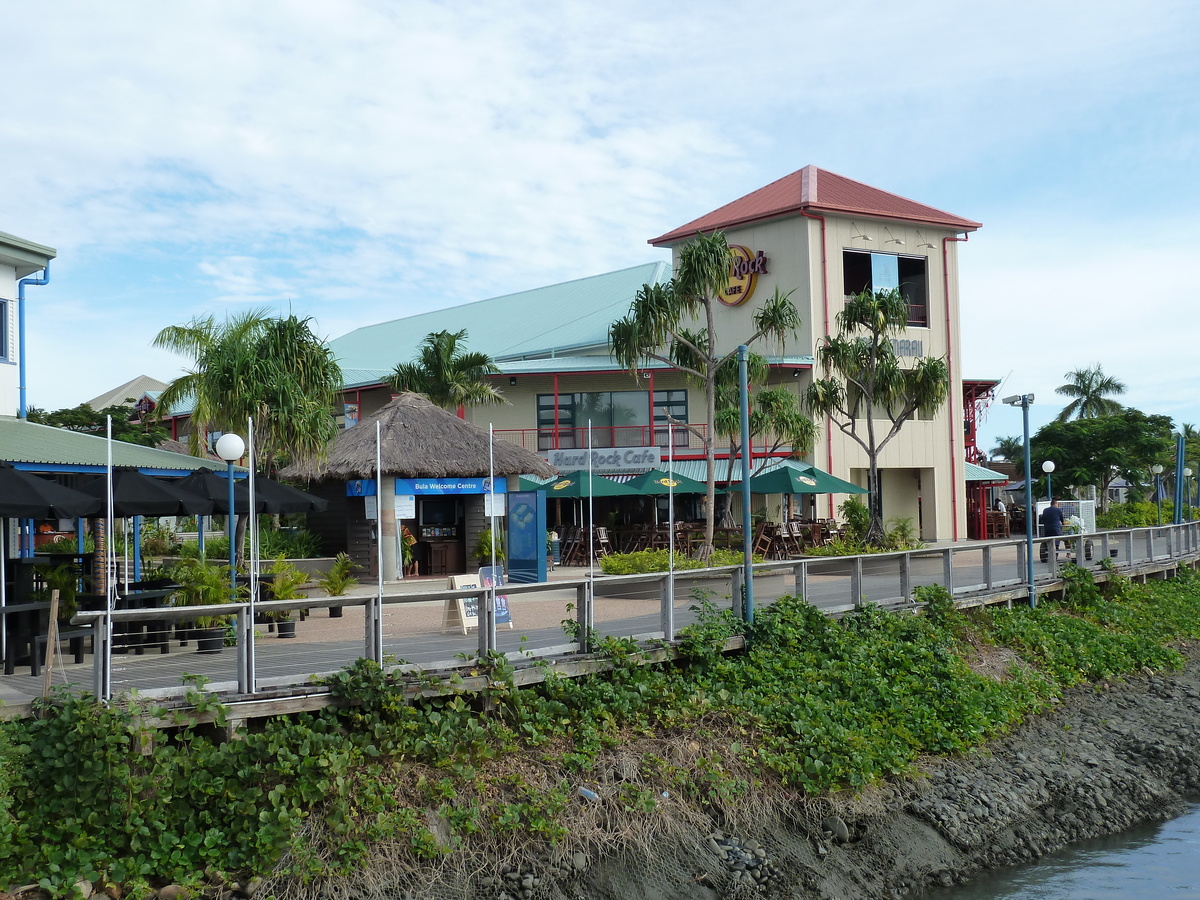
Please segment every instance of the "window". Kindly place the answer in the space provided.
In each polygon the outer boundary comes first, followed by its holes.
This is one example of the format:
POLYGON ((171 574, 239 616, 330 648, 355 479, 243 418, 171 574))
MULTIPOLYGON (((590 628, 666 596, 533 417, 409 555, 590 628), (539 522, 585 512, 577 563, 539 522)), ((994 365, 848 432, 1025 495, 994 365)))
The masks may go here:
POLYGON ((844 250, 843 256, 844 295, 860 294, 863 290, 882 290, 898 288, 908 305, 908 325, 915 327, 929 327, 928 309, 927 258, 875 252, 844 250))
POLYGON ((9 302, 0 298, 0 360, 10 360, 11 358, 9 347, 9 302))
POLYGON ((537 398, 539 449, 543 450, 556 448, 576 449, 588 446, 588 428, 591 424, 591 442, 593 447, 646 446, 650 422, 649 407, 649 393, 644 391, 565 393, 558 396, 557 439, 555 443, 555 398, 553 394, 539 394, 537 398))
POLYGON ((688 422, 688 390, 667 390, 656 392, 654 396, 654 443, 661 447, 671 446, 678 447, 690 447, 689 432, 684 426, 672 423, 688 422), (668 444, 668 435, 672 436, 668 444))

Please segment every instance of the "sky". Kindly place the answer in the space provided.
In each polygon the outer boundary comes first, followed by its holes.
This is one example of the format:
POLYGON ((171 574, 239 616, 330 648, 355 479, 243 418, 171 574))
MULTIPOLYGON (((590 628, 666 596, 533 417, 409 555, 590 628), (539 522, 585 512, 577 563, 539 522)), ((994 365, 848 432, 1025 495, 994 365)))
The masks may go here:
MULTIPOLYGON (((211 314, 220 317, 257 306, 312 317, 317 334, 331 339, 363 325, 667 258, 646 241, 810 163, 984 224, 960 249, 962 362, 965 377, 1002 379, 999 396, 1033 392, 1032 429, 1053 418, 1068 400, 1054 393, 1070 371, 1096 364, 1125 384, 1124 404, 1200 424, 1200 313, 1186 268, 1200 263, 1192 236, 1200 231, 1200 3, 1183 2, 818 3, 514 2, 119 0, 113 3, 0 0, 5 35, 0 116, 0 230, 57 248, 49 286, 28 288, 29 403, 47 409, 74 406, 143 373, 170 381, 187 361, 150 345, 161 328, 211 314)), ((994 403, 980 429, 980 446, 1022 431, 1020 411, 994 403)))

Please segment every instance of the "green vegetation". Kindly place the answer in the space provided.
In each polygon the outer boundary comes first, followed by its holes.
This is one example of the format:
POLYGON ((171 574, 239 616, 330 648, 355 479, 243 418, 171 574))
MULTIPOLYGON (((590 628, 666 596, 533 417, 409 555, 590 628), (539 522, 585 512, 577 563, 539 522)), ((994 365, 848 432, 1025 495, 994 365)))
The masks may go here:
POLYGON ((318 577, 317 582, 328 596, 343 596, 349 588, 357 584, 359 580, 353 575, 354 570, 361 568, 360 564, 354 563, 345 551, 338 553, 329 571, 318 577))
MULTIPOLYGON (((613 671, 570 680, 553 676, 535 688, 517 690, 505 657, 477 659, 473 671, 491 676, 482 694, 470 697, 425 678, 420 699, 408 702, 402 678, 363 660, 331 679, 340 707, 271 721, 222 742, 208 726, 152 727, 149 717, 166 713, 133 705, 111 707, 59 695, 28 719, 0 722, 0 882, 19 883, 37 876, 51 893, 65 894, 78 877, 122 883, 127 895, 145 896, 147 883, 163 877, 193 884, 205 870, 235 876, 271 873, 300 880, 344 877, 382 858, 406 867, 489 855, 507 860, 557 842, 586 840, 598 813, 657 828, 675 813, 658 808, 663 793, 693 808, 737 811, 774 786, 812 795, 905 775, 920 754, 962 752, 1019 723, 1072 685, 1144 669, 1168 670, 1183 662, 1169 642, 1200 637, 1200 578, 1187 571, 1174 581, 1137 586, 1118 578, 1098 589, 1088 572, 1068 567, 1066 597, 1028 608, 957 611, 942 588, 920 590, 927 614, 889 613, 869 606, 835 622, 797 598, 784 598, 760 610, 743 652, 725 655, 720 647, 744 625, 702 601, 700 623, 685 632, 682 659, 671 665, 638 665, 641 649, 630 640, 604 640, 613 671), (1019 659, 1001 678, 979 674, 970 665, 1006 647, 1019 659), (599 773, 616 759, 636 761, 628 777, 602 783, 599 773), (576 796, 583 784, 595 787, 596 802, 576 796)), ((196 690, 190 700, 223 728, 224 711, 196 690)))
MULTIPOLYGON (((73 408, 48 411, 32 407, 28 408, 28 420, 31 422, 104 437, 107 433, 107 418, 112 417, 112 435, 114 440, 153 447, 170 437, 166 429, 158 424, 132 420, 136 417, 132 406, 114 405, 97 411, 85 403, 73 408)), ((141 398, 127 398, 132 403, 141 398)))
MULTIPOLYGON (((603 557, 600 562, 602 573, 612 575, 625 575, 659 573, 665 573, 669 569, 669 550, 649 550, 628 553, 612 554, 603 557)), ((744 561, 743 552, 731 550, 715 550, 707 561, 688 557, 676 551, 674 558, 674 569, 683 570, 736 565, 742 565, 744 561)), ((763 562, 763 557, 759 555, 753 557, 754 562, 763 562)))
POLYGON ((452 333, 445 330, 428 334, 422 342, 416 360, 398 364, 385 381, 395 391, 410 391, 424 395, 434 404, 444 409, 453 410, 459 407, 505 403, 503 395, 488 378, 501 372, 487 353, 466 350, 467 329, 452 333))
MULTIPOLYGON (((717 333, 719 302, 729 284, 735 256, 722 230, 702 235, 681 244, 670 282, 644 286, 637 292, 627 314, 609 327, 609 348, 614 359, 634 376, 650 361, 662 362, 682 373, 689 382, 704 390, 704 413, 690 424, 679 422, 705 450, 706 466, 705 536, 695 555, 706 559, 714 548, 715 478, 715 450, 713 430, 699 428, 694 421, 710 422, 721 429, 717 416, 719 404, 728 408, 728 396, 719 402, 720 385, 736 382, 736 350, 718 349, 769 339, 781 349, 798 335, 802 319, 790 297, 777 288, 772 296, 757 303, 752 319, 753 332, 745 337, 717 333)), ((800 429, 795 438, 811 442, 811 424, 801 425, 799 413, 788 417, 777 401, 775 412, 800 429)))
POLYGON ((931 414, 944 404, 951 386, 946 358, 923 357, 902 366, 895 342, 908 325, 908 286, 886 290, 869 290, 849 297, 835 319, 840 333, 826 337, 817 350, 824 377, 814 379, 805 392, 805 404, 811 413, 830 416, 832 423, 860 447, 867 456, 870 518, 864 541, 881 548, 886 540, 878 460, 885 447, 917 413, 931 414))

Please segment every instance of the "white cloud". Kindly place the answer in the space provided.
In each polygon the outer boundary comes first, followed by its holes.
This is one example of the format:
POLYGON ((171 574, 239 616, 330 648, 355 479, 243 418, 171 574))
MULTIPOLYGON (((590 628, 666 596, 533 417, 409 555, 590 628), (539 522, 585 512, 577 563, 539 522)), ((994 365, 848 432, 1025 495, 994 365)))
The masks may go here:
MULTIPOLYGON (((1162 188, 1168 163, 1189 163, 1196 146, 1196 12, 1191 4, 927 4, 919 11, 880 3, 829 9, 774 1, 735 10, 718 3, 664 4, 376 2, 133 0, 108 8, 81 1, 56 3, 52 36, 37 4, 7 5, 9 31, 28 37, 6 46, 6 104, 0 112, 0 170, 8 172, 0 228, 57 247, 70 280, 42 290, 73 313, 51 337, 70 359, 84 358, 95 342, 96 307, 115 322, 103 336, 116 349, 94 367, 121 381, 115 366, 163 366, 138 340, 173 322, 235 303, 294 304, 332 335, 364 323, 663 258, 644 241, 810 162, 985 222, 986 229, 963 251, 965 281, 992 306, 1009 287, 1088 285, 1089 305, 1055 318, 1055 346, 1117 353, 1110 333, 1084 320, 1112 320, 1139 264, 1057 235, 1105 207, 1134 206, 1147 229, 1165 207, 1174 216, 1198 199, 1196 185, 1162 188), (143 282, 140 260, 150 264, 159 280, 143 282)), ((1014 368, 1037 383, 1056 378, 1040 344, 989 357, 990 338, 977 353, 965 326, 971 366, 1014 368)), ((1154 328, 1123 329, 1124 353, 1141 361, 1136 381, 1154 391, 1154 328)), ((68 379, 53 393, 64 406, 80 394, 68 379)), ((1163 375, 1158 389, 1169 394, 1178 382, 1163 375)))

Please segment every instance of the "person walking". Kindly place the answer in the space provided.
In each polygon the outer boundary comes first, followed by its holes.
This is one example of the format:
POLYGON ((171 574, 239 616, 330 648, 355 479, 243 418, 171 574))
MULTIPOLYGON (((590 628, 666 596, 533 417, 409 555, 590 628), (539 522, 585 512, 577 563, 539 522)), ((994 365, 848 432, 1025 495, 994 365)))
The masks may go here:
MULTIPOLYGON (((1043 537, 1056 537, 1063 535, 1064 521, 1064 514, 1059 505, 1059 500, 1055 498, 1048 507, 1043 510, 1040 517, 1043 537)), ((1059 542, 1056 538, 1053 544, 1056 554, 1059 548, 1059 542)))

